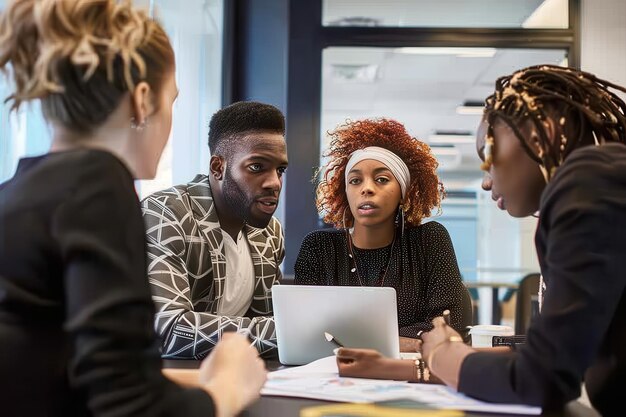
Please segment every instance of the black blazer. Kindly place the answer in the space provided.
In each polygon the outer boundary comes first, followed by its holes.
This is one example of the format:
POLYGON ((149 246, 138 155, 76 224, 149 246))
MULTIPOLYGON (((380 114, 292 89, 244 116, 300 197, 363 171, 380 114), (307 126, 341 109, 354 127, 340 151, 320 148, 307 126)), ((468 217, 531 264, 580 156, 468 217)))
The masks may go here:
POLYGON ((162 376, 157 340, 153 328, 154 309, 146 275, 146 251, 144 227, 132 177, 124 165, 112 155, 104 151, 82 150, 49 154, 21 160, 15 177, 0 186, 0 387, 0 400, 3 416, 117 416, 214 415, 214 408, 210 396, 200 389, 183 389, 162 376))
POLYGON ((559 407, 580 395, 581 382, 584 378, 590 401, 603 415, 611 415, 610 410, 623 410, 623 388, 626 376, 626 146, 618 144, 579 148, 569 156, 544 191, 541 199, 539 224, 536 235, 536 245, 542 273, 546 284, 543 306, 540 316, 532 322, 527 334, 527 343, 516 353, 501 355, 475 353, 468 356, 462 365, 459 390, 472 396, 494 402, 518 402, 542 406, 547 409, 559 407))

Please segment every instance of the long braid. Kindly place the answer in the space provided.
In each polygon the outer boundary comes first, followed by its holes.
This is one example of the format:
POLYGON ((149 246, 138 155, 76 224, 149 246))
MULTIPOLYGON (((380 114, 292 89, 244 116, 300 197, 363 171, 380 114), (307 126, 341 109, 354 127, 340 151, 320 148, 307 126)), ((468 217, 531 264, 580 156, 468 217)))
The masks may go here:
POLYGON ((491 163, 491 151, 494 141, 492 126, 497 119, 506 123, 512 130, 529 156, 539 164, 547 181, 552 177, 555 171, 572 151, 579 147, 596 143, 615 142, 626 143, 626 103, 610 89, 626 92, 626 88, 601 79, 590 73, 573 69, 551 65, 540 65, 526 68, 496 80, 496 91, 486 99, 485 116, 489 125, 486 141, 484 169, 488 169, 491 163), (533 124, 538 134, 537 143, 530 144, 520 130, 520 126, 528 120, 533 124), (545 120, 558 114, 558 138, 550 138, 544 125, 545 120))

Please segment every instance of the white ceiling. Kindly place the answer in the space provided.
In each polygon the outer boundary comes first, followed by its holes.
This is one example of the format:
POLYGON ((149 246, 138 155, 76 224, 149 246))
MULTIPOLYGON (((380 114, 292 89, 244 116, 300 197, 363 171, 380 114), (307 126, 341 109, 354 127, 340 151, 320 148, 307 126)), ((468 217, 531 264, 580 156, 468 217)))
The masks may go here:
MULTIPOLYGON (((390 117, 404 123, 411 134, 427 142, 430 135, 437 131, 467 132, 473 135, 479 122, 480 115, 458 115, 455 109, 465 101, 483 101, 493 91, 494 81, 498 77, 530 65, 547 63, 564 64, 565 52, 561 50, 489 49, 483 51, 494 56, 471 57, 471 55, 481 55, 481 50, 468 50, 473 54, 464 54, 459 50, 449 51, 435 48, 429 51, 418 50, 417 54, 403 53, 396 49, 387 48, 332 47, 325 50, 323 56, 322 133, 331 130, 347 119, 359 119, 369 117, 390 117), (363 80, 358 78, 361 73, 363 80)), ((478 159, 472 143, 449 149, 443 149, 438 156, 442 166, 442 176, 458 177, 462 172, 470 182, 480 176, 478 159)), ((323 140, 323 149, 328 145, 323 140)))
MULTIPOLYGON (((541 63, 566 64, 565 51, 506 49, 462 52, 440 48, 418 48, 410 53, 399 49, 381 48, 329 48, 324 51, 323 74, 322 134, 348 119, 358 119, 368 117, 390 117, 404 123, 411 134, 427 142, 435 131, 462 132, 474 135, 480 115, 458 115, 455 109, 466 101, 482 102, 493 90, 495 78, 527 66, 541 63)), ((424 27, 546 28, 568 28, 568 0, 323 0, 323 24, 329 25, 424 27)), ((467 143, 444 147, 430 143, 440 162, 440 173, 447 185, 457 189, 472 188, 481 174, 473 143, 467 143)), ((328 145, 323 139, 322 150, 328 145)))
POLYGON ((351 25, 349 19, 364 19, 362 23, 380 26, 448 27, 523 27, 568 28, 568 0, 563 0, 323 0, 323 21, 325 25, 351 25))

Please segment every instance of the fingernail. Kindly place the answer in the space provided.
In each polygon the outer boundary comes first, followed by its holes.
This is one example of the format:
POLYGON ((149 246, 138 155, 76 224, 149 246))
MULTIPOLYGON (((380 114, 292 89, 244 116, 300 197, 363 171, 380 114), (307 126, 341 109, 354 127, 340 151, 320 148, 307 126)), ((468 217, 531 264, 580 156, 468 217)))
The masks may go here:
POLYGON ((339 348, 335 348, 334 350, 333 348, 333 354, 335 355, 339 354, 338 353, 339 348))

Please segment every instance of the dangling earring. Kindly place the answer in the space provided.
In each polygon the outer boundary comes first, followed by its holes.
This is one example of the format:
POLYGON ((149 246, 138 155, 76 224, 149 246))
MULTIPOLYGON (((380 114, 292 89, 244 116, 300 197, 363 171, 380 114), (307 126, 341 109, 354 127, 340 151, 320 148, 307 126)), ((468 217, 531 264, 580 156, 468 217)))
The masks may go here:
POLYGON ((147 118, 142 121, 142 122, 138 124, 135 117, 131 117, 130 122, 130 128, 138 131, 142 131, 146 126, 147 122, 147 118))
POLYGON ((346 222, 346 212, 349 207, 350 206, 346 206, 344 209, 342 217, 342 221, 343 227, 347 232, 348 230, 348 228, 346 222))
POLYGON ((356 261, 353 254, 352 245, 352 241, 349 230, 346 223, 346 212, 349 207, 350 206, 346 206, 343 211, 342 220, 343 228, 346 234, 346 239, 348 250, 348 255, 352 262, 352 266, 349 272, 356 273, 357 277, 361 286, 363 285, 359 274, 357 270, 356 261))
POLYGON ((398 207, 397 224, 399 223, 401 230, 400 236, 402 237, 404 233, 405 220, 404 213, 404 208, 402 204, 401 203, 398 207))

